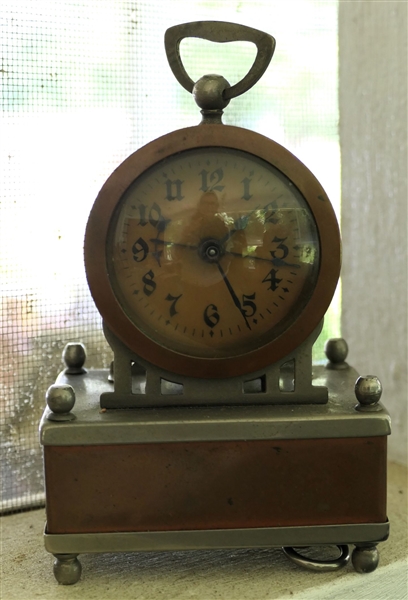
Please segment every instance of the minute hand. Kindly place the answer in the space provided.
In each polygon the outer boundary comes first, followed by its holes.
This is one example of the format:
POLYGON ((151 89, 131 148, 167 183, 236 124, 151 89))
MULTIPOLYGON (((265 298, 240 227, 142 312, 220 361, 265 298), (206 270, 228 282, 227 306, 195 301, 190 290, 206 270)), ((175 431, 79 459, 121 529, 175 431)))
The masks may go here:
POLYGON ((235 305, 239 310, 245 321, 247 327, 251 330, 251 328, 247 319, 247 317, 236 294, 231 285, 231 284, 228 279, 226 274, 222 268, 219 262, 218 261, 217 265, 229 292, 232 298, 235 305))

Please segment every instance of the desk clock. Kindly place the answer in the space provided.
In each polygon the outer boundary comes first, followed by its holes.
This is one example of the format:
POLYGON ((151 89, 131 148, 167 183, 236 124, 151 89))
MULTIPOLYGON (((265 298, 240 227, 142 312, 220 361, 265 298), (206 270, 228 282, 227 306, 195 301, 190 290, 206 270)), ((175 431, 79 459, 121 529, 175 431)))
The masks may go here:
POLYGON ((81 343, 67 345, 64 352, 66 368, 47 392, 47 405, 39 428, 44 451, 47 522, 45 532, 45 548, 55 555, 54 573, 59 584, 77 583, 82 570, 77 554, 92 552, 280 547, 297 564, 320 571, 338 569, 349 561, 349 545, 354 544, 352 559, 357 572, 373 571, 378 563, 377 543, 388 537, 389 526, 386 514, 386 440, 390 430, 389 415, 380 403, 381 385, 375 376, 360 377, 347 363, 347 343, 341 338, 326 342, 327 365, 312 365, 312 349, 338 282, 341 258, 340 232, 330 200, 313 174, 284 147, 253 131, 222 124, 222 114, 229 101, 249 89, 263 75, 274 53, 275 39, 249 27, 221 22, 195 22, 172 27, 165 33, 165 47, 171 69, 182 86, 192 93, 203 115, 201 124, 164 135, 132 154, 107 178, 91 210, 85 236, 85 265, 90 291, 103 320, 104 332, 115 357, 110 369, 84 370, 85 348, 81 343), (197 37, 216 42, 249 41, 257 45, 257 57, 248 74, 233 87, 220 75, 206 75, 193 83, 180 60, 179 45, 185 37, 197 37), (338 558, 326 560, 308 558, 305 547, 336 545, 338 558))

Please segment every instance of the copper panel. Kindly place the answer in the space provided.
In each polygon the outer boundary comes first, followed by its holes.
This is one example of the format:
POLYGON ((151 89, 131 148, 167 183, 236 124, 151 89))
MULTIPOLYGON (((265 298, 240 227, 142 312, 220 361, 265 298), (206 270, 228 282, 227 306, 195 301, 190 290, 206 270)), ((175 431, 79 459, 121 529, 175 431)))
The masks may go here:
POLYGON ((47 529, 49 533, 83 533, 235 528, 367 523, 386 522, 386 437, 335 439, 197 442, 95 446, 50 446, 44 447, 47 503, 47 529))

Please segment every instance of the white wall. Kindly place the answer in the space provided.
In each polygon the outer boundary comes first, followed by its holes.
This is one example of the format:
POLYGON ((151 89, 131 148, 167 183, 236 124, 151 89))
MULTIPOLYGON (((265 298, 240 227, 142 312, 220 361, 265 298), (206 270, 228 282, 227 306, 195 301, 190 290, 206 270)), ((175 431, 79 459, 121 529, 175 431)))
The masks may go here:
POLYGON ((407 29, 407 2, 392 1, 340 1, 339 13, 340 113, 340 130, 342 166, 343 304, 342 332, 350 347, 349 361, 362 375, 375 374, 381 379, 384 390, 382 398, 392 417, 393 429, 389 446, 391 459, 406 463, 407 459, 407 29))

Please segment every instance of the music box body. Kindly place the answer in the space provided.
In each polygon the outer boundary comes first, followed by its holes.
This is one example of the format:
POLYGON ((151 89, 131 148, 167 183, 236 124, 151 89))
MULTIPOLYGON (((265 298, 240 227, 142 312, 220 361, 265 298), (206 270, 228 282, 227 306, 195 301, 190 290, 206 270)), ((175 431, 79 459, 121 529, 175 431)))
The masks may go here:
POLYGON ((115 354, 111 369, 86 370, 83 344, 68 344, 64 352, 66 368, 47 392, 47 406, 41 422, 40 435, 44 450, 47 523, 45 533, 45 548, 56 556, 54 572, 59 583, 75 583, 80 577, 79 553, 280 546, 297 563, 316 570, 338 569, 348 563, 348 544, 354 544, 353 563, 359 572, 374 570, 378 562, 377 543, 387 538, 389 527, 386 512, 386 442, 390 429, 389 415, 380 403, 381 385, 375 376, 360 377, 347 363, 347 342, 334 338, 326 344, 327 365, 312 365, 312 348, 335 290, 340 272, 340 236, 335 214, 323 188, 311 172, 285 148, 258 133, 222 124, 221 114, 231 98, 250 88, 266 69, 274 51, 274 38, 255 30, 227 23, 201 22, 170 28, 165 37, 168 60, 178 81, 193 94, 204 115, 201 125, 169 133, 134 153, 119 166, 102 187, 90 215, 85 236, 85 264, 90 290, 104 323, 105 336, 115 354), (200 37, 219 42, 243 39, 257 44, 258 56, 248 75, 232 88, 222 76, 208 75, 194 84, 185 71, 179 56, 179 43, 186 37, 200 37), (293 547, 339 545, 340 557, 329 561, 312 560, 296 552, 293 547))

